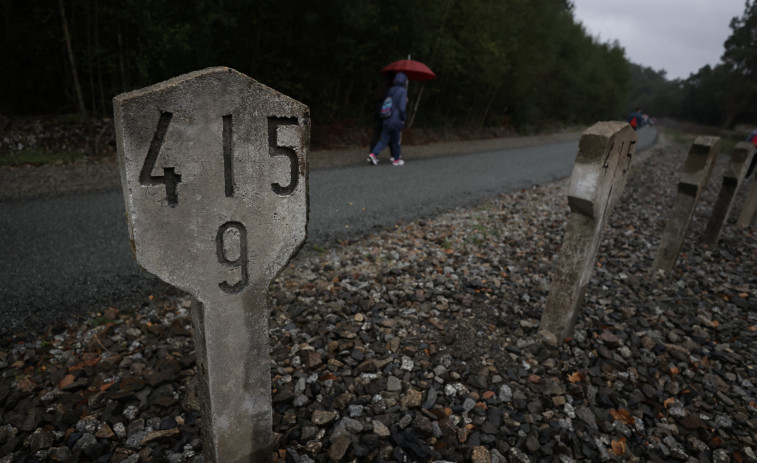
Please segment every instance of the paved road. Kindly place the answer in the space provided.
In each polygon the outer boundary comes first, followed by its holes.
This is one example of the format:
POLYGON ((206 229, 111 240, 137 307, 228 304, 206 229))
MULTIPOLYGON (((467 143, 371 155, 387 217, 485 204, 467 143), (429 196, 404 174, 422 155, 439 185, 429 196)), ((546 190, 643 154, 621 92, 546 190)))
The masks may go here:
MULTIPOLYGON (((39 329, 73 314, 89 313, 110 306, 129 308, 145 303, 148 295, 172 290, 136 266, 129 246, 122 193, 115 191, 15 202, 0 202, 0 321, 0 334, 31 328, 39 329)), ((342 237, 355 235, 461 206, 468 206, 502 193, 563 178, 570 174, 577 149, 577 141, 500 151, 409 161, 404 167, 394 167, 385 162, 376 167, 369 166, 313 171, 310 175, 310 210, 309 243, 323 245, 342 237)), ((639 150, 651 146, 656 138, 656 129, 640 130, 639 150)))

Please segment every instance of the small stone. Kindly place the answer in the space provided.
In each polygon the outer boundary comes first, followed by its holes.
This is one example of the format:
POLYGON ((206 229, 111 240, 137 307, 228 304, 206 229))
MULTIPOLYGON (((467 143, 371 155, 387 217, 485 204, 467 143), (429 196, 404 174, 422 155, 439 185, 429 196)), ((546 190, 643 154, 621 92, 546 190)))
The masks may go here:
POLYGON ((334 411, 316 410, 312 413, 311 422, 319 426, 324 425, 332 421, 338 417, 338 413, 334 411))
POLYGON ((328 454, 330 459, 333 461, 340 461, 345 455, 348 449, 351 444, 351 440, 346 436, 341 436, 334 442, 330 445, 328 454))
POLYGON ((469 397, 464 400, 464 401, 462 406, 465 413, 467 413, 474 409, 476 405, 476 401, 469 397))
POLYGON ((128 437, 125 443, 126 448, 138 451, 142 448, 142 440, 150 433, 147 431, 140 431, 133 434, 128 437))
POLYGON ((472 463, 492 463, 491 455, 488 449, 484 447, 480 446, 475 446, 472 451, 471 460, 472 463))
POLYGON ((348 408, 348 412, 350 417, 352 418, 356 418, 361 417, 364 413, 364 409, 366 408, 362 405, 356 404, 358 405, 349 405, 348 408))
POLYGON ((426 438, 430 437, 434 435, 434 429, 431 421, 427 417, 418 412, 412 422, 413 428, 420 436, 426 438))
POLYGON ((530 434, 527 438, 525 443, 526 447, 529 451, 532 454, 536 453, 540 446, 540 444, 538 440, 534 434, 530 434))
POLYGON ((148 433, 141 439, 140 444, 141 446, 145 446, 152 442, 163 440, 174 436, 179 435, 180 431, 175 428, 173 429, 164 430, 158 431, 153 431, 148 433))
POLYGON ((165 408, 171 407, 173 405, 178 402, 178 400, 180 399, 169 396, 162 396, 164 397, 159 397, 153 400, 152 403, 154 405, 165 408))
POLYGON ((387 390, 390 392, 397 392, 402 390, 402 382, 397 377, 390 375, 387 379, 387 390))
POLYGON ((509 448, 510 458, 510 462, 527 463, 531 463, 530 459, 524 452, 514 447, 509 448))
POLYGON ((127 435, 127 433, 126 428, 122 422, 118 422, 114 424, 113 429, 114 432, 119 439, 124 439, 127 435))
POLYGON ((314 369, 322 364, 322 358, 321 354, 317 352, 312 350, 307 350, 302 355, 302 360, 305 366, 309 369, 314 369))
POLYGON ((718 449, 713 452, 713 463, 730 463, 731 459, 728 453, 725 449, 718 449))
POLYGON ((596 417, 590 407, 584 406, 579 406, 575 411, 576 417, 586 423, 592 431, 598 431, 598 426, 596 421, 596 417))
POLYGON ((605 342, 608 346, 612 347, 616 347, 620 344, 620 340, 618 336, 611 332, 607 330, 603 330, 601 334, 599 335, 599 339, 605 342))
POLYGON ((422 401, 422 393, 415 389, 409 388, 401 398, 400 401, 401 406, 407 409, 416 408, 420 406, 422 401))
POLYGON ((380 421, 378 420, 374 420, 372 421, 373 427, 373 432, 380 437, 389 437, 391 434, 390 430, 380 421))
POLYGON ((479 390, 484 390, 488 388, 487 382, 485 377, 478 375, 470 375, 468 379, 468 384, 479 390))
POLYGON ((115 435, 114 431, 107 423, 103 423, 94 435, 99 439, 112 439, 115 435))
POLYGON ((54 440, 54 436, 52 432, 47 430, 41 429, 36 429, 32 434, 30 439, 30 443, 31 451, 35 453, 40 450, 50 448, 53 444, 54 440))
POLYGON ((642 347, 651 351, 655 346, 658 343, 654 339, 648 336, 643 336, 641 339, 641 343, 642 347))
POLYGON ((89 453, 97 444, 97 440, 94 435, 89 433, 85 433, 77 440, 75 446, 74 444, 73 451, 75 452, 79 451, 85 453, 89 453))
POLYGON ((431 409, 435 404, 438 397, 438 391, 434 386, 428 390, 426 399, 421 406, 425 409, 431 409))
POLYGON ((77 431, 84 433, 88 433, 92 434, 96 432, 100 425, 100 422, 93 416, 86 416, 79 421, 76 425, 77 431))
POLYGON ((65 446, 51 448, 50 459, 55 462, 67 463, 73 461, 73 454, 69 448, 65 446))
POLYGON ((669 407, 668 414, 671 416, 678 418, 682 418, 686 416, 686 412, 684 408, 678 403, 675 403, 669 407))
POLYGON ((405 414, 397 423, 397 425, 402 429, 406 428, 408 426, 412 423, 412 416, 408 414, 405 414))
POLYGON ((359 421, 354 419, 348 418, 344 418, 342 423, 347 431, 352 434, 356 435, 361 433, 364 429, 363 424, 359 421))
POLYGON ((128 420, 129 421, 134 421, 139 412, 139 408, 133 405, 129 405, 124 409, 123 414, 128 420))
POLYGON ((714 421, 714 424, 716 428, 729 428, 733 426, 733 421, 731 418, 724 415, 717 415, 714 421))
POLYGON ((498 397, 502 402, 509 402, 513 399, 513 394, 512 390, 509 385, 505 384, 503 384, 500 388, 499 390, 498 397))
POLYGON ((560 344, 556 335, 546 330, 540 330, 538 334, 540 335, 544 344, 549 347, 556 347, 560 344))

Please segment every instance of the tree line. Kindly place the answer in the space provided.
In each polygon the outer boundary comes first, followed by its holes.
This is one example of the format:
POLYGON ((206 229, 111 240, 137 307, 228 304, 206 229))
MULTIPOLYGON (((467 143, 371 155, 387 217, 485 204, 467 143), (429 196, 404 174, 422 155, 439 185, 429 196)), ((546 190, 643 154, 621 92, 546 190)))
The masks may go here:
POLYGON ((322 0, 194 0, 186 3, 167 0, 0 0, 3 16, 0 39, 1 114, 14 115, 77 113, 87 116, 110 116, 112 96, 195 70, 218 65, 229 66, 310 106, 314 124, 369 124, 382 81, 379 70, 388 63, 410 56, 429 65, 437 75, 436 81, 410 83, 410 106, 415 126, 510 126, 521 132, 549 125, 588 124, 597 120, 622 119, 633 105, 640 105, 652 115, 668 115, 719 124, 736 122, 753 113, 757 66, 754 50, 755 7, 748 3, 743 18, 733 18, 734 35, 727 41, 723 64, 703 69, 685 81, 667 81, 663 72, 631 65, 619 43, 599 43, 576 21, 570 0, 357 0, 341 2, 322 0))
POLYGON ((706 65, 685 79, 668 80, 664 70, 656 71, 650 68, 632 65, 632 88, 630 99, 632 107, 640 107, 651 115, 666 116, 688 121, 724 128, 732 128, 738 124, 757 125, 757 5, 754 0, 747 0, 741 16, 733 18, 730 23, 731 34, 723 44, 724 49, 720 62, 714 66, 706 65))
POLYGON ((352 122, 367 124, 383 78, 378 71, 389 62, 410 56, 429 65, 439 77, 431 82, 410 84, 410 108, 418 108, 414 124, 427 126, 510 125, 521 129, 554 122, 579 123, 618 117, 625 112, 630 76, 629 65, 620 46, 598 43, 575 21, 569 0, 359 0, 340 2, 321 0, 194 0, 186 3, 167 0, 0 0, 4 19, 0 34, 0 75, 3 80, 0 113, 11 115, 78 113, 90 116, 111 115, 112 96, 194 70, 217 65, 229 66, 310 106, 314 123, 352 122))

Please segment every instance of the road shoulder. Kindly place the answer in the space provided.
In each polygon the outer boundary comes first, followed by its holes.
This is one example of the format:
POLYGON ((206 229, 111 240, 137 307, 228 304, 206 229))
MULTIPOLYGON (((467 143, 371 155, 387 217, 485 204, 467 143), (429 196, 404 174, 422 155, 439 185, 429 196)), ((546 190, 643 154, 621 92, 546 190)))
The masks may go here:
MULTIPOLYGON (((0 166, 0 201, 12 201, 92 191, 113 191, 121 188, 117 160, 111 159, 94 161, 86 159, 75 163, 38 166, 0 166)), ((490 151, 565 142, 580 139, 580 131, 532 136, 520 136, 479 140, 439 143, 411 146, 403 146, 403 158, 409 161, 427 158, 469 154, 490 151)), ((317 150, 310 153, 309 158, 310 170, 364 165, 367 149, 358 147, 338 150, 317 150)), ((388 159, 388 152, 383 152, 383 160, 388 159)))

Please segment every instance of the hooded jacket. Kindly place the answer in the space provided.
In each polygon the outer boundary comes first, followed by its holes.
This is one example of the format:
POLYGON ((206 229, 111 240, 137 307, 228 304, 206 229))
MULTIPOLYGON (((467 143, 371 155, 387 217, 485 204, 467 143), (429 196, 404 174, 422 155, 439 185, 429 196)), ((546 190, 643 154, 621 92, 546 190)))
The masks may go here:
POLYGON ((407 96, 407 86, 408 78, 404 73, 398 72, 394 78, 393 83, 386 95, 392 98, 392 112, 391 116, 383 120, 383 124, 385 128, 393 130, 400 130, 404 127, 404 123, 406 118, 407 96))

